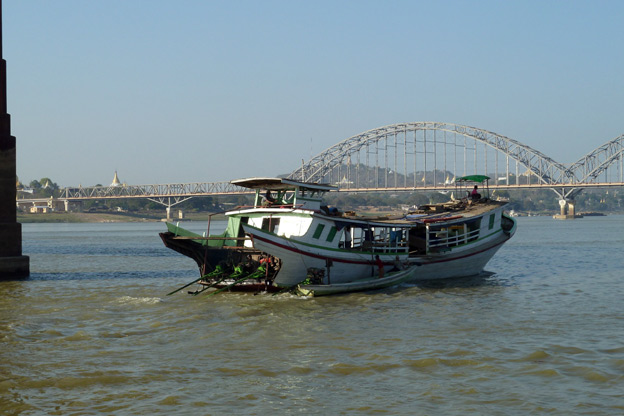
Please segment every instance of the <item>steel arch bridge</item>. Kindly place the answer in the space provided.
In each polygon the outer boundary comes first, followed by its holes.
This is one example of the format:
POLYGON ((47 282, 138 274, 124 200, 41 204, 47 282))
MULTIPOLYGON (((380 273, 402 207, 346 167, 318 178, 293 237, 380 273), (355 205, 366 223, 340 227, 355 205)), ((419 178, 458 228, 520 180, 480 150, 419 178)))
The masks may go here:
MULTIPOLYGON (((366 131, 342 141, 324 151, 290 174, 289 178, 302 181, 330 183, 338 186, 339 190, 354 192, 361 191, 417 190, 430 191, 454 189, 454 178, 474 174, 485 174, 493 178, 489 186, 494 189, 529 189, 544 188, 551 189, 563 200, 570 200, 585 188, 615 186, 624 186, 624 135, 615 138, 582 157, 576 162, 567 166, 518 141, 486 130, 458 124, 435 122, 415 122, 390 125, 366 131)), ((154 185, 127 185, 65 188, 59 200, 66 202, 101 199, 146 198, 164 205, 169 208, 192 197, 200 196, 245 194, 251 191, 226 182, 154 185)), ((25 204, 38 202, 24 199, 17 202, 25 204)))
POLYGON ((474 174, 486 174, 494 178, 493 185, 498 188, 529 187, 561 188, 561 198, 569 196, 574 189, 598 185, 623 185, 623 155, 624 135, 604 144, 569 166, 560 163, 538 151, 513 139, 482 129, 458 124, 435 122, 415 122, 389 125, 364 132, 349 138, 327 149, 291 173, 289 178, 296 180, 333 183, 343 190, 422 189, 446 188, 453 183, 452 177, 474 174), (605 174, 604 182, 598 181, 599 176, 605 174))
MULTIPOLYGON (((624 142, 624 134, 614 139, 597 148, 593 151, 589 153, 570 166, 570 171, 574 172, 575 176, 580 183, 586 183, 596 181, 600 175, 606 172, 609 167, 617 162, 620 161, 620 174, 623 160, 624 142)), ((620 175, 620 182, 622 177, 620 175)))

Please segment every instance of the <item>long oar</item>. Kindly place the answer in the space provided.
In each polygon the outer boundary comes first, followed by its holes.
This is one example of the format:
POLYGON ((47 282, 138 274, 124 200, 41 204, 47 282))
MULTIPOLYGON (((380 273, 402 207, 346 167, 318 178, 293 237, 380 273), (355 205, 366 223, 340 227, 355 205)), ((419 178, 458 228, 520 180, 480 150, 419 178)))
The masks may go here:
POLYGON ((171 292, 167 294, 167 296, 171 295, 193 284, 197 282, 205 277, 205 275, 204 275, 193 281, 171 292))
POLYGON ((208 289, 209 289, 217 285, 228 278, 230 276, 226 275, 220 279, 213 283, 207 286, 196 292, 192 293, 193 295, 197 295, 208 289))
POLYGON ((167 296, 177 292, 189 286, 194 283, 195 283, 204 278, 211 277, 219 275, 223 272, 221 266, 217 265, 215 269, 211 272, 203 275, 199 278, 167 294, 167 296))
POLYGON ((232 283, 222 288, 208 294, 207 296, 211 296, 221 292, 228 289, 237 284, 245 280, 252 278, 250 275, 248 275, 244 277, 239 279, 232 283))

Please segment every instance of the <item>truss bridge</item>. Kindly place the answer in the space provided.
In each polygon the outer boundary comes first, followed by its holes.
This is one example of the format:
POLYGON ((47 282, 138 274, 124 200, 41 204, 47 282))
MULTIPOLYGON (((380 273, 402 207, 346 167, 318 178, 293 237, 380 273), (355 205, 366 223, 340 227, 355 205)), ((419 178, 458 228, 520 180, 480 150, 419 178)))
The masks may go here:
MULTIPOLYGON (((455 177, 483 174, 491 176, 490 189, 552 189, 560 199, 563 214, 573 213, 573 198, 585 188, 614 187, 624 186, 624 135, 615 138, 583 156, 574 163, 566 165, 518 141, 487 130, 458 124, 435 122, 415 122, 389 125, 366 131, 346 139, 325 150, 292 172, 288 178, 303 181, 329 183, 346 192, 427 191, 453 190, 455 177)), ((73 201, 104 199, 145 198, 166 205, 168 213, 171 207, 192 197, 243 194, 251 192, 226 182, 208 182, 152 185, 127 185, 116 183, 110 186, 65 188, 60 199, 66 206, 73 201)))

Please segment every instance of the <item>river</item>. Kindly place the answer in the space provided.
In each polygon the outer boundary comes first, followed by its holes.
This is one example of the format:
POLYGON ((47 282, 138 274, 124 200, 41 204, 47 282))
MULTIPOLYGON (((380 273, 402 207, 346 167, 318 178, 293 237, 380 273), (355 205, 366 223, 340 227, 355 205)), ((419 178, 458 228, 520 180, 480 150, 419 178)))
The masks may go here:
MULTIPOLYGON (((0 283, 0 415, 264 415, 268 414, 419 415, 614 415, 624 413, 624 280, 624 216, 606 216, 559 222, 547 217, 519 218, 518 232, 488 264, 485 276, 426 284, 411 284, 378 292, 309 299, 286 295, 223 293, 212 297, 188 295, 185 290, 168 297, 167 293, 199 276, 193 261, 165 248, 157 235, 165 225, 154 223, 58 224, 23 224, 23 253, 31 257, 31 279, 0 283)), ((201 231, 204 223, 186 223, 189 228, 201 231)))

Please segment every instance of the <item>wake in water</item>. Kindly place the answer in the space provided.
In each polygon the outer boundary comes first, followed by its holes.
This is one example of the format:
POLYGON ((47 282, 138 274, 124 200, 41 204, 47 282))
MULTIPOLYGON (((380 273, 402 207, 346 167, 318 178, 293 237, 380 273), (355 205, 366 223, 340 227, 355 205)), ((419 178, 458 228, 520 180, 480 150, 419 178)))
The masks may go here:
POLYGON ((142 297, 123 296, 114 300, 118 304, 129 304, 133 305, 146 304, 156 304, 164 301, 160 298, 156 297, 142 297))

